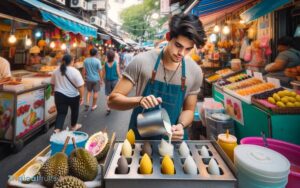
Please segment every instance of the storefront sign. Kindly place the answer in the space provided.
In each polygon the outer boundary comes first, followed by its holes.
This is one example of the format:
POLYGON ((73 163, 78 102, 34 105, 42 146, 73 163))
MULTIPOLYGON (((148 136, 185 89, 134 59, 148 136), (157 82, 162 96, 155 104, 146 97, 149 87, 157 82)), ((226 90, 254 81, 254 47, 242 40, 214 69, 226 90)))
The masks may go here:
POLYGON ((163 14, 169 14, 170 12, 170 0, 160 0, 160 13, 163 14))
POLYGON ((34 90, 34 91, 22 94, 17 97, 16 122, 16 137, 22 137, 29 133, 31 130, 43 124, 44 122, 44 88, 40 88, 42 89, 34 90))
POLYGON ((226 113, 241 124, 244 125, 243 110, 241 101, 233 97, 226 94, 224 94, 225 107, 226 113))
POLYGON ((13 115, 14 102, 14 98, 13 94, 8 93, 4 93, 0 92, 0 139, 12 140, 13 134, 13 128, 12 121, 14 114, 13 115))

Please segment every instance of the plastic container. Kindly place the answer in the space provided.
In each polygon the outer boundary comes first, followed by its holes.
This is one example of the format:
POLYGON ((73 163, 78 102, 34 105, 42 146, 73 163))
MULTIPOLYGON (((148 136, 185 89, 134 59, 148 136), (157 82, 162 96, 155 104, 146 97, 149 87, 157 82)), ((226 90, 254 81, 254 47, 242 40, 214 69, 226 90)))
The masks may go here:
POLYGON ((275 151, 264 147, 255 145, 246 144, 237 146, 234 150, 234 163, 237 170, 238 179, 239 183, 239 187, 246 188, 284 188, 288 181, 288 176, 290 169, 290 164, 287 158, 275 151))
MULTIPOLYGON (((300 146, 293 144, 274 139, 267 138, 268 146, 268 148, 276 151, 280 153, 286 157, 290 162, 291 163, 290 174, 289 173, 287 188, 298 188, 300 184, 300 146)), ((245 137, 247 138, 243 138, 240 142, 242 144, 253 144, 261 146, 265 145, 264 144, 263 139, 260 137, 245 137)))
POLYGON ((223 133, 226 132, 227 128, 229 130, 231 134, 233 134, 235 133, 234 126, 234 122, 232 118, 229 115, 221 113, 214 113, 207 117, 206 120, 206 131, 208 139, 212 139, 213 137, 216 141, 218 136, 218 135, 223 133))
POLYGON ((237 145, 237 138, 235 136, 228 134, 229 135, 225 134, 220 134, 219 133, 217 142, 224 151, 233 162, 234 160, 234 150, 237 145))
POLYGON ((233 59, 229 62, 231 63, 231 68, 233 71, 237 71, 242 70, 241 60, 239 59, 233 59))
MULTIPOLYGON (((89 137, 87 133, 79 131, 74 131, 73 133, 76 135, 84 135, 85 139, 81 140, 83 141, 77 142, 76 139, 75 137, 76 145, 79 148, 84 148, 88 138, 89 137)), ((61 152, 63 148, 64 143, 60 144, 61 143, 50 142, 51 154, 51 156, 58 152, 61 152)), ((70 139, 68 143, 67 147, 65 151, 66 155, 68 155, 68 157, 73 150, 74 148, 72 141, 72 139, 70 139)))

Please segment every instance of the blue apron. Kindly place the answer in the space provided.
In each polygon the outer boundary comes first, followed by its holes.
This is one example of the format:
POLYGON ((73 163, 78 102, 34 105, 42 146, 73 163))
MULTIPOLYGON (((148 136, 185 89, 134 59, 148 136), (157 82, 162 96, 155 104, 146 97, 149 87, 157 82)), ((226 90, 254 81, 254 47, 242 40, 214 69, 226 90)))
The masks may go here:
MULTIPOLYGON (((186 92, 185 79, 186 81, 185 72, 185 61, 183 57, 182 62, 182 68, 181 85, 170 84, 156 80, 155 79, 157 70, 161 60, 163 57, 163 49, 158 57, 153 71, 152 72, 152 78, 148 80, 145 88, 141 96, 146 96, 153 95, 156 97, 161 97, 163 102, 161 106, 167 111, 172 125, 176 125, 181 112, 183 106, 184 98, 186 92)), ((132 113, 130 121, 129 128, 133 130, 135 134, 136 140, 159 140, 163 138, 163 135, 148 137, 141 137, 138 132, 137 127, 137 115, 143 111, 143 108, 139 106, 134 109, 132 113)), ((187 140, 188 138, 187 132, 188 131, 184 130, 184 139, 187 140)), ((158 108, 158 107, 146 110, 146 108, 143 112, 152 111, 158 108)))

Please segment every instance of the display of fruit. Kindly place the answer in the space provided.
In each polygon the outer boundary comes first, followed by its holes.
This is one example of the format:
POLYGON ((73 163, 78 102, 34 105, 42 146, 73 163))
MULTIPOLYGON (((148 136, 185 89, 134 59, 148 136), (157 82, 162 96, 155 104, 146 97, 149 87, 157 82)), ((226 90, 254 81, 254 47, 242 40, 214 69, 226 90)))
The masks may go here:
POLYGON ((242 96, 245 96, 254 94, 262 92, 275 88, 275 85, 271 83, 262 83, 249 87, 242 89, 237 90, 236 93, 242 96))
POLYGON ((71 175, 78 178, 83 181, 91 181, 95 179, 98 173, 98 162, 96 158, 84 148, 77 148, 75 141, 75 140, 74 136, 72 139, 74 147, 75 148, 71 153, 68 159, 69 169, 70 175, 71 175))
POLYGON ((26 113, 30 110, 30 105, 26 104, 27 105, 23 105, 17 108, 17 116, 20 116, 26 113))
POLYGON ((277 101, 277 100, 279 96, 276 94, 275 97, 275 99, 273 95, 274 94, 280 91, 284 90, 284 88, 280 87, 281 88, 276 88, 272 90, 257 94, 253 95, 254 98, 259 99, 268 99, 268 97, 273 96, 273 98, 277 101))
POLYGON ((226 79, 228 81, 231 83, 238 82, 252 77, 244 73, 242 73, 234 76, 232 76, 226 79))
POLYGON ((284 72, 287 77, 296 78, 298 76, 300 76, 300 64, 299 66, 288 68, 285 69, 284 72))
POLYGON ((297 94, 293 91, 285 90, 282 90, 275 92, 267 98, 268 102, 269 102, 278 106, 279 107, 300 107, 300 95, 297 94))
POLYGON ((45 162, 40 170, 41 175, 44 185, 46 185, 48 187, 52 187, 57 180, 61 177, 67 176, 69 172, 68 157, 65 153, 65 151, 67 144, 69 141, 70 137, 68 136, 64 144, 64 146, 62 152, 58 152, 52 156, 45 162))
POLYGON ((25 183, 31 183, 39 174, 40 170, 42 166, 42 163, 38 162, 37 162, 33 164, 28 167, 25 171, 22 178, 22 182, 25 183))
POLYGON ((216 74, 222 75, 222 76, 230 74, 234 73, 233 72, 231 69, 227 68, 224 69, 216 71, 216 74))
POLYGON ((208 77, 207 80, 209 82, 214 82, 221 78, 221 76, 217 74, 213 74, 213 75, 208 77))
POLYGON ((85 149, 91 153, 91 154, 97 158, 97 160, 100 160, 105 157, 109 149, 109 139, 107 133, 105 132, 99 131, 101 132, 96 133, 91 136, 90 137, 87 142, 85 146, 85 149))
POLYGON ((257 78, 252 78, 238 82, 225 86, 228 89, 232 90, 236 90, 245 88, 259 84, 263 83, 263 81, 257 78))
POLYGON ((55 184, 53 188, 87 188, 87 187, 84 183, 84 182, 79 179, 75 177, 69 176, 64 176, 66 177, 61 177, 55 184))
POLYGON ((58 66, 48 66, 44 65, 46 66, 42 66, 40 69, 41 72, 52 72, 57 69, 58 66))

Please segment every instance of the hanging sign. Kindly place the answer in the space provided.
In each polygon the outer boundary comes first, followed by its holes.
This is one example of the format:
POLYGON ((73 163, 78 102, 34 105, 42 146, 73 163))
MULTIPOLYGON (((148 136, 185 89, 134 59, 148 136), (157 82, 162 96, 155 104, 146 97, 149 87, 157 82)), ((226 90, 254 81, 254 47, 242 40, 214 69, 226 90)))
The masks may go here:
POLYGON ((244 125, 244 123, 243 110, 241 101, 229 95, 225 94, 224 95, 224 100, 226 113, 241 124, 244 125))

